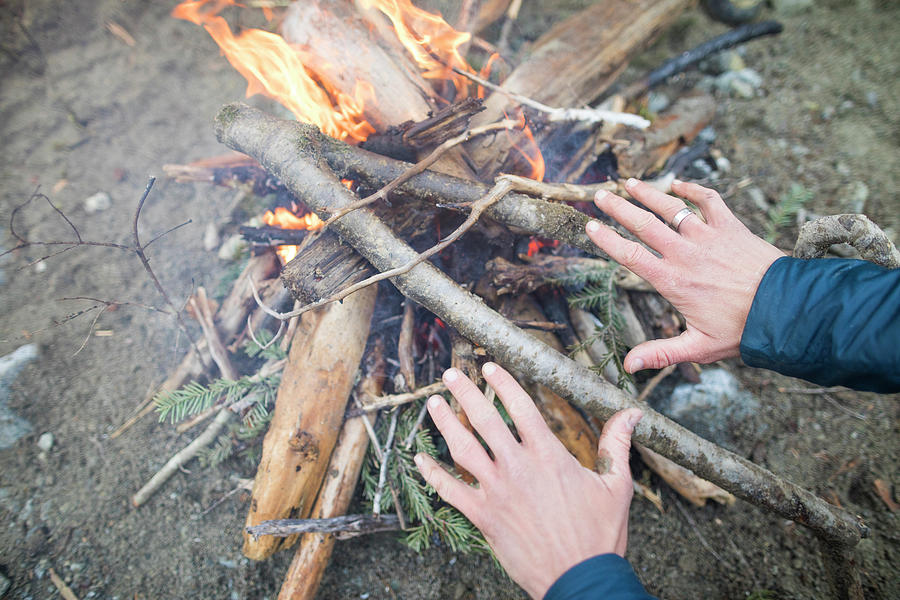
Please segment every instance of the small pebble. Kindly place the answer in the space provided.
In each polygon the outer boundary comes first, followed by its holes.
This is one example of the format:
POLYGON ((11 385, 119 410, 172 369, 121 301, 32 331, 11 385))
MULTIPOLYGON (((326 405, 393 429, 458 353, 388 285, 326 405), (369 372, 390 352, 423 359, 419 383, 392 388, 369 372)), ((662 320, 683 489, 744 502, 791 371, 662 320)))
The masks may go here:
POLYGON ((85 199, 83 203, 85 211, 89 214, 104 211, 110 208, 112 204, 111 196, 105 192, 99 192, 85 199))
POLYGON ((756 207, 758 209, 764 213, 768 211, 770 207, 766 199, 764 192, 759 187, 749 187, 744 191, 756 207))
POLYGON ((866 92, 866 100, 870 107, 873 108, 877 107, 878 103, 878 96, 877 92, 873 91, 866 92))
POLYGON ((53 447, 54 441, 54 435, 50 432, 44 432, 39 438, 37 444, 40 450, 44 452, 48 452, 53 447))
POLYGON ((671 103, 670 99, 666 94, 658 92, 649 92, 647 108, 650 113, 657 114, 666 109, 671 103))
POLYGON ((240 235, 235 234, 226 239, 219 248, 218 257, 223 260, 230 261, 237 260, 243 253, 246 247, 246 243, 240 235))
POLYGON ((207 251, 211 251, 218 247, 220 240, 217 226, 213 223, 209 223, 204 231, 203 242, 204 249, 207 251))
POLYGON ((39 274, 45 272, 47 269, 47 263, 44 259, 39 262, 35 263, 34 268, 35 273, 39 274))

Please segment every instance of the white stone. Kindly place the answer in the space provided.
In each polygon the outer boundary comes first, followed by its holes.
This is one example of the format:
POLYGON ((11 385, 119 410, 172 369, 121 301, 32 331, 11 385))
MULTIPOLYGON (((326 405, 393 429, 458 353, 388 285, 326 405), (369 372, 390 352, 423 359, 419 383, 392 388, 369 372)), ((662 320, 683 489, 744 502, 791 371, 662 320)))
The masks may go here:
POLYGON ((215 223, 209 223, 204 231, 203 242, 204 250, 211 251, 218 247, 220 240, 218 229, 215 223))
POLYGON ((240 235, 235 234, 226 239, 219 248, 218 257, 223 260, 229 261, 233 261, 238 259, 246 248, 246 243, 240 235))
POLYGON ((54 435, 50 432, 44 432, 39 438, 37 444, 41 451, 46 452, 50 451, 53 446, 54 442, 54 435))
POLYGON ((110 208, 112 204, 112 200, 109 194, 105 192, 97 192, 84 200, 84 210, 89 214, 104 211, 110 208))

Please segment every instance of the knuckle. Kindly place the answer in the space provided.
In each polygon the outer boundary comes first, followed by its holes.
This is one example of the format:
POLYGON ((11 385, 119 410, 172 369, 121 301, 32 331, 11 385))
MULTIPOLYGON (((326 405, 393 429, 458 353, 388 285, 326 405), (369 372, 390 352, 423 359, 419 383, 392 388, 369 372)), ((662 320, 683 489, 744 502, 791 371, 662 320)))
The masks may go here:
POLYGON ((651 214, 644 212, 634 221, 632 231, 636 234, 643 232, 654 225, 657 219, 651 214))
POLYGON ((718 192, 714 190, 706 188, 700 188, 703 190, 701 196, 704 201, 709 204, 721 202, 721 198, 718 192))
POLYGON ((625 266, 630 268, 640 264, 643 250, 641 246, 634 242, 628 241, 623 247, 621 259, 625 266))

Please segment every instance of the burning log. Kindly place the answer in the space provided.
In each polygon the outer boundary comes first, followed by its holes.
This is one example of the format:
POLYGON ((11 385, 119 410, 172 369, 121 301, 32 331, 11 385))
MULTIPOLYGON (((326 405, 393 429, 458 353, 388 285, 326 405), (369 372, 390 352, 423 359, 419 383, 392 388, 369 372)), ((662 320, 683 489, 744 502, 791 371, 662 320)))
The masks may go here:
MULTIPOLYGON (((366 425, 363 420, 370 418, 364 414, 357 417, 346 419, 328 465, 326 476, 310 515, 311 519, 336 519, 345 514, 352 498, 364 461, 369 441, 366 425)), ((279 596, 283 600, 313 600, 331 555, 335 541, 335 535, 327 533, 308 533, 301 537, 293 559, 285 577, 279 596)), ((377 344, 373 354, 369 371, 358 387, 360 394, 380 396, 384 380, 384 362, 380 348, 377 344)), ((383 520, 390 521, 385 514, 383 520)))
MULTIPOLYGON (((335 303, 322 310, 303 316, 282 376, 272 420, 263 444, 263 453, 257 473, 246 524, 251 527, 263 521, 308 515, 311 511, 339 432, 346 404, 368 335, 377 288, 371 287, 350 296, 342 303, 335 303)), ((244 555, 260 561, 281 548, 291 547, 296 540, 295 536, 287 539, 263 538, 257 541, 245 533, 244 555)))
MULTIPOLYGON (((492 354, 502 364, 527 375, 601 419, 607 419, 615 412, 635 405, 634 401, 593 373, 520 330, 456 284, 427 261, 391 280, 401 293, 432 311, 451 327, 492 354)), ((810 527, 834 544, 855 545, 868 531, 854 517, 797 486, 744 459, 713 444, 643 405, 644 417, 634 434, 636 440, 744 499, 810 527)), ((278 120, 245 105, 233 104, 221 109, 216 122, 218 140, 257 159, 312 209, 326 214, 351 204, 356 198, 327 167, 322 157, 323 135, 306 124, 278 120)), ((413 262, 419 256, 368 209, 359 209, 332 225, 337 232, 382 272, 413 262)))

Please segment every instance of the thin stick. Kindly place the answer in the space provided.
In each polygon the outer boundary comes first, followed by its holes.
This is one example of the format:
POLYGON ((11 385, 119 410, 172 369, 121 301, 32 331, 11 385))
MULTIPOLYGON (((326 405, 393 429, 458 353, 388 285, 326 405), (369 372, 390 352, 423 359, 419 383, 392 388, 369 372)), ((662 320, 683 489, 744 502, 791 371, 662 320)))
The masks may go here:
POLYGON ((231 417, 230 410, 220 410, 215 419, 199 436, 184 448, 171 457, 167 462, 132 498, 132 506, 139 507, 164 483, 183 465, 191 460, 204 448, 213 442, 225 426, 231 417))
POLYGON ((427 413, 427 403, 423 403, 416 420, 409 434, 404 442, 404 447, 407 451, 410 449, 414 440, 427 413))
POLYGON ((246 528, 247 532, 255 538, 266 535, 280 537, 288 537, 294 535, 308 533, 327 533, 340 534, 341 539, 369 533, 388 531, 395 531, 401 529, 400 516, 389 514, 376 516, 365 514, 362 515, 346 515, 338 517, 317 519, 289 519, 265 521, 255 526, 246 528))
POLYGON ((60 578, 53 568, 49 568, 48 571, 52 582, 59 592, 62 597, 66 600, 79 600, 78 598, 68 585, 60 578))
POLYGON ((359 403, 359 407, 348 413, 348 418, 362 414, 374 412, 379 410, 407 404, 426 397, 436 394, 441 394, 447 390, 446 385, 440 381, 417 389, 410 392, 392 395, 387 395, 375 398, 368 399, 359 403))
POLYGON ((695 520, 691 516, 678 499, 674 497, 673 502, 692 528, 700 543, 721 563, 730 570, 734 570, 735 568, 732 564, 720 556, 710 545, 700 531, 695 520))
POLYGON ((647 383, 636 399, 636 403, 640 403, 646 400, 649 395, 659 384, 662 381, 676 369, 678 365, 669 365, 652 377, 647 383))
POLYGON ((397 423, 398 417, 400 410, 395 410, 392 414, 390 425, 381 463, 378 483, 373 501, 373 515, 377 516, 380 515, 380 503, 387 474, 390 457, 393 448, 393 444, 397 423))
POLYGON ((523 126, 521 120, 506 119, 470 129, 458 135, 445 141, 433 150, 428 156, 409 168, 396 178, 374 193, 334 212, 325 222, 323 228, 351 212, 362 207, 384 198, 398 187, 413 177, 421 173, 435 162, 450 149, 473 138, 489 132, 504 129, 508 130, 523 126))
POLYGON ((639 129, 646 129, 651 125, 650 121, 638 115, 593 108, 554 108, 501 87, 473 73, 469 73, 452 66, 453 71, 487 88, 505 95, 518 103, 547 114, 550 121, 580 121, 588 123, 595 123, 599 122, 616 123, 639 129))
POLYGON ((415 322, 414 318, 416 305, 413 301, 407 299, 404 303, 404 309, 400 332, 398 339, 398 361, 400 365, 400 372, 404 379, 405 390, 411 390, 416 388, 415 373, 414 338, 413 333, 415 322))
POLYGON ((238 379, 238 375, 229 358, 214 323, 204 288, 200 286, 197 290, 197 298, 193 297, 189 300, 189 305, 194 309, 197 320, 200 324, 211 356, 218 367, 223 377, 233 381, 238 379))

